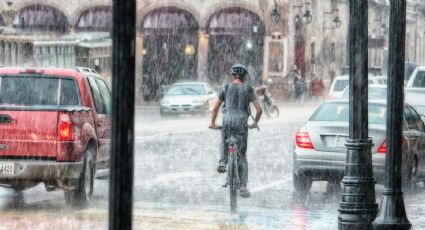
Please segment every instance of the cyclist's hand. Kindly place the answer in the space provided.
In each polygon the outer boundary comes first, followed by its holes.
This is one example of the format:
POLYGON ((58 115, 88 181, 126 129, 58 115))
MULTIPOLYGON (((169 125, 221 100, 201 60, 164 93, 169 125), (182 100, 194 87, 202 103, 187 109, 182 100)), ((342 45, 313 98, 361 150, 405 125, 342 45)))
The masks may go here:
POLYGON ((255 122, 250 125, 249 126, 250 130, 251 129, 257 128, 257 123, 255 122))
POLYGON ((208 127, 211 129, 218 129, 218 125, 214 124, 212 124, 208 127))

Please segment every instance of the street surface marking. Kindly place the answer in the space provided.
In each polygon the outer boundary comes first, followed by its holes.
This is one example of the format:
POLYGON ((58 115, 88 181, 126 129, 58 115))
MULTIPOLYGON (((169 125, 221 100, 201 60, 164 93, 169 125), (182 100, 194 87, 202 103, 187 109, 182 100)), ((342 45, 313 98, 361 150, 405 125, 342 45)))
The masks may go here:
POLYGON ((189 171, 187 172, 181 172, 171 173, 161 174, 154 178, 149 180, 145 180, 144 179, 143 184, 154 185, 154 184, 170 182, 171 181, 186 178, 198 178, 202 177, 202 176, 201 172, 197 171, 189 171))
POLYGON ((293 173, 289 174, 287 179, 276 181, 266 185, 261 186, 251 190, 250 192, 253 193, 259 192, 264 190, 269 189, 273 187, 287 183, 288 181, 292 180, 292 174, 293 173))

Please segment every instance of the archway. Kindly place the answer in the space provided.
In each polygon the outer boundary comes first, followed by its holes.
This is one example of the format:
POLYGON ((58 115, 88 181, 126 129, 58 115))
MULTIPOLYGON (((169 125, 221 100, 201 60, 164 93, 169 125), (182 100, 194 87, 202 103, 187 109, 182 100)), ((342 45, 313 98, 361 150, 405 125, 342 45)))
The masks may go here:
POLYGON ((233 7, 221 10, 211 15, 206 25, 207 32, 210 36, 209 40, 208 63, 208 78, 211 83, 216 84, 222 84, 229 74, 230 67, 236 63, 241 63, 247 66, 250 75, 249 80, 251 84, 256 84, 260 83, 262 69, 265 28, 259 16, 253 12, 243 8, 237 7, 233 7))
POLYGON ((77 21, 75 25, 75 29, 77 30, 90 31, 111 31, 112 29, 112 17, 111 6, 96 6, 87 9, 82 12, 77 21))
POLYGON ((29 5, 19 10, 19 11, 14 17, 13 22, 13 26, 24 30, 39 31, 47 31, 62 32, 66 32, 68 28, 68 20, 63 13, 59 10, 51 6, 43 5, 29 5))
POLYGON ((150 12, 145 16, 139 29, 143 35, 143 68, 144 100, 150 100, 157 99, 160 93, 161 85, 168 85, 178 81, 197 79, 197 59, 198 35, 199 25, 193 15, 186 11, 175 7, 166 7, 164 8, 156 9, 150 12))

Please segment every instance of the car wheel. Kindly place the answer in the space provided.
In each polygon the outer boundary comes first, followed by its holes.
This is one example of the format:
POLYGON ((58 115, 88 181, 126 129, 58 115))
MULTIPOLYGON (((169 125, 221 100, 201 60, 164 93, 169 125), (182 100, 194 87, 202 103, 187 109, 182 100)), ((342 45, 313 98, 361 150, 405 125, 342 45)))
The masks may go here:
POLYGON ((294 173, 293 174, 293 184, 296 191, 300 193, 308 193, 310 190, 312 186, 312 178, 305 176, 299 176, 294 173))
POLYGON ((78 180, 75 190, 65 191, 65 198, 66 202, 69 206, 78 207, 84 207, 88 204, 91 199, 93 194, 93 190, 95 171, 95 164, 93 158, 93 149, 88 149, 85 153, 82 171, 78 180))

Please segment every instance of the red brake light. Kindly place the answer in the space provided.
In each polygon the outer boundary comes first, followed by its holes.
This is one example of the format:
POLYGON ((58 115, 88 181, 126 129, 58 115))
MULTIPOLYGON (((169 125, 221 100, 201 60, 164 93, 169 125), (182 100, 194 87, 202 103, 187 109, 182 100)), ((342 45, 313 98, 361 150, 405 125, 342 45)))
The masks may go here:
POLYGON ((377 151, 379 153, 386 154, 387 150, 387 142, 385 139, 384 141, 379 147, 377 151))
POLYGON ((314 147, 309 137, 309 136, 308 132, 304 131, 297 131, 295 141, 296 141, 296 145, 301 148, 314 149, 314 147))
MULTIPOLYGON (((387 150, 387 140, 385 139, 384 141, 378 149, 377 152, 379 153, 386 154, 387 150)), ((403 145, 407 143, 407 140, 404 138, 403 137, 401 141, 402 145, 403 145)))
POLYGON ((58 140, 61 141, 68 141, 73 140, 72 123, 68 114, 64 113, 60 113, 62 114, 59 114, 58 131, 58 140))

